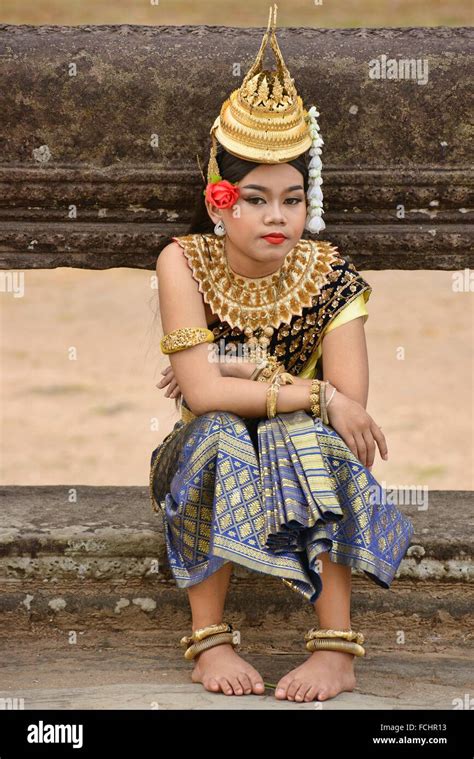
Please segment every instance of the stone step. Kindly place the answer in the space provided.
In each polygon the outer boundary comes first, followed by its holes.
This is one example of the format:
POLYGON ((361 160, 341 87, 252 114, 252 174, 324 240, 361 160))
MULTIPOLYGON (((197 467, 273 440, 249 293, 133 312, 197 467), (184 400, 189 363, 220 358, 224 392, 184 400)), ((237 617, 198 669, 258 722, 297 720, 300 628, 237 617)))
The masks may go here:
MULTIPOLYGON (((168 565, 161 514, 152 511, 148 488, 133 487, 53 486, 31 487, 2 486, 0 490, 0 624, 81 623, 144 628, 174 620, 187 627, 189 608, 186 591, 177 587, 168 565)), ((422 619, 461 620, 472 611, 474 596, 472 493, 460 491, 431 491, 423 507, 397 502, 416 528, 411 544, 390 589, 380 588, 357 570, 353 570, 353 609, 362 615, 378 614, 415 615, 422 619)), ((312 606, 277 578, 234 565, 228 599, 228 609, 259 625, 263 618, 285 619, 312 611, 312 606)))
POLYGON ((77 639, 72 639, 70 630, 57 630, 42 636, 37 629, 30 633, 19 632, 7 642, 0 640, 1 679, 0 702, 18 709, 160 709, 271 709, 374 710, 430 709, 437 710, 472 709, 473 664, 467 642, 441 637, 435 642, 429 632, 409 631, 405 645, 394 645, 393 625, 382 631, 375 627, 369 631, 365 657, 355 660, 356 688, 323 702, 297 703, 275 699, 275 686, 280 678, 307 658, 301 639, 286 635, 276 639, 270 623, 266 627, 266 640, 256 641, 256 630, 243 628, 240 655, 259 671, 266 686, 264 695, 232 696, 206 691, 200 683, 193 683, 191 679, 193 664, 184 659, 178 645, 176 631, 167 637, 155 630, 141 631, 134 635, 117 632, 99 633, 94 628, 84 629, 77 639))

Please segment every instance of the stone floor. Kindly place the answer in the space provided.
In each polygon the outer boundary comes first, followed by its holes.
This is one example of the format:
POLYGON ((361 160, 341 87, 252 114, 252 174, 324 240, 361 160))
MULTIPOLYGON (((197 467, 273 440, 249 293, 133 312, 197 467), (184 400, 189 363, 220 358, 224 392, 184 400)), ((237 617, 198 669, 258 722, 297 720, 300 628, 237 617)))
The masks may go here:
POLYGON ((464 705, 474 693, 474 670, 472 652, 467 642, 459 646, 452 645, 443 650, 418 650, 371 648, 364 658, 356 661, 356 689, 323 702, 298 703, 276 700, 273 687, 282 675, 303 661, 306 653, 295 650, 288 652, 267 648, 262 644, 242 648, 240 653, 261 672, 265 682, 269 684, 263 696, 229 696, 206 691, 202 685, 190 682, 192 664, 183 659, 182 650, 172 642, 157 645, 157 632, 95 632, 86 630, 78 634, 77 643, 70 643, 66 631, 60 636, 25 635, 0 642, 0 698, 24 699, 22 709, 296 709, 353 710, 384 709, 392 710, 411 709, 450 710, 454 708, 469 708, 464 705))

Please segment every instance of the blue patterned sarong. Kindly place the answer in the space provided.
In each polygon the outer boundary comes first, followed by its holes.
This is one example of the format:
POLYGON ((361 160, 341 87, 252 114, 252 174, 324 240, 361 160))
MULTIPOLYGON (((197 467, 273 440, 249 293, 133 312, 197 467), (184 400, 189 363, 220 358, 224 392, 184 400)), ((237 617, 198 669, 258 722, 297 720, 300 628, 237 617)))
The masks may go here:
POLYGON ((152 453, 150 485, 153 502, 158 504, 163 515, 166 544, 170 567, 178 586, 183 588, 199 583, 229 561, 278 578, 313 604, 321 592, 322 583, 318 568, 318 555, 327 551, 331 560, 361 570, 382 588, 389 588, 415 531, 411 521, 386 499, 383 490, 368 469, 364 467, 333 428, 303 411, 279 414, 272 419, 245 419, 230 412, 212 411, 188 422, 178 421, 173 430, 152 453), (166 473, 155 463, 169 441, 179 439, 179 432, 184 432, 179 445, 167 460, 173 463, 166 473))

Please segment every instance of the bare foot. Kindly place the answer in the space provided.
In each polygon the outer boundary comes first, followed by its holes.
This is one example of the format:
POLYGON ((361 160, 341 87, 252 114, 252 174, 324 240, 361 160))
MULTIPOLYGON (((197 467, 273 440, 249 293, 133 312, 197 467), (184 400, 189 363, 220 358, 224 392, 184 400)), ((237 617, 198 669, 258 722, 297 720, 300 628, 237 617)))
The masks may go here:
POLYGON ((265 688, 262 677, 257 670, 236 653, 231 644, 221 644, 202 651, 195 659, 196 663, 191 676, 192 681, 202 683, 206 689, 212 692, 222 692, 227 695, 235 695, 252 694, 263 695, 265 688))
POLYGON ((275 696, 280 699, 287 699, 291 701, 311 701, 315 699, 320 701, 332 698, 342 691, 352 691, 356 684, 353 665, 354 655, 348 653, 331 650, 321 650, 312 652, 305 662, 282 677, 278 683, 275 692, 275 696))

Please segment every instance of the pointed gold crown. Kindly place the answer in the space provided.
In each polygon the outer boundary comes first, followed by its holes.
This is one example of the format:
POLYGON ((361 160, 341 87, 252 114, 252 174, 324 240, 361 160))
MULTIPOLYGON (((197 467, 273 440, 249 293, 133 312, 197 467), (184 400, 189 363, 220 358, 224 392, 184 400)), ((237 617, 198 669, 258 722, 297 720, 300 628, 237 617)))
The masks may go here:
POLYGON ((226 150, 237 157, 260 163, 283 163, 293 160, 311 147, 312 143, 308 115, 301 98, 297 93, 294 82, 284 61, 275 34, 277 4, 270 8, 268 25, 255 61, 238 89, 234 90, 221 106, 220 114, 215 120, 210 131, 212 142, 208 171, 208 182, 216 181, 219 176, 219 170, 216 158, 216 138, 226 150), (262 69, 264 52, 269 40, 277 62, 277 71, 262 69))

